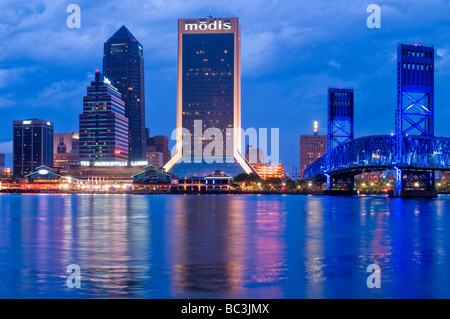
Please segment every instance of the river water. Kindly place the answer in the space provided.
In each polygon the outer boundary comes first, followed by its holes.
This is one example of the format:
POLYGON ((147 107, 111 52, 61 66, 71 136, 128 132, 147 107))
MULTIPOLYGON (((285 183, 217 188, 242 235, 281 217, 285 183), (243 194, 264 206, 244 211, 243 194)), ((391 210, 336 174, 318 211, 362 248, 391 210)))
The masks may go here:
POLYGON ((341 197, 290 195, 61 195, 49 194, 17 195, 1 194, 0 199, 0 298, 369 298, 450 298, 450 196, 445 195, 435 199, 392 199, 382 196, 341 197), (380 288, 369 288, 367 267, 373 263, 380 267, 379 278, 380 288), (68 265, 78 265, 80 277, 80 288, 69 288, 67 278, 72 273, 67 271, 68 265))

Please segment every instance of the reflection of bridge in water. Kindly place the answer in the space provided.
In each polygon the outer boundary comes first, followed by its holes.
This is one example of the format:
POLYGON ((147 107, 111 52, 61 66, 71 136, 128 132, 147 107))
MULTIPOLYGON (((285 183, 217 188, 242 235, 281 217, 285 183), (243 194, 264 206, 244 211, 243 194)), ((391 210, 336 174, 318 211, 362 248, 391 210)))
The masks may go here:
POLYGON ((398 49, 398 86, 395 134, 370 136, 354 139, 353 128, 353 89, 330 88, 328 92, 328 152, 304 170, 304 180, 327 182, 327 192, 331 194, 344 192, 354 194, 354 176, 365 172, 393 170, 396 176, 396 185, 391 195, 398 197, 418 196, 422 197, 437 196, 435 185, 435 171, 450 171, 450 138, 440 137, 434 137, 434 48, 430 46, 424 46, 416 44, 399 44, 398 49))

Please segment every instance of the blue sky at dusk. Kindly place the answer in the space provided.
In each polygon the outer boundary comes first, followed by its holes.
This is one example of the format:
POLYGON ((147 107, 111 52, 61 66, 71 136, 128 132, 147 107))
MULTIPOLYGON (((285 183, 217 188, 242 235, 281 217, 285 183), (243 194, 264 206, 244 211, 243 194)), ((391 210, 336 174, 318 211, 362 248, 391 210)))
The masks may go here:
POLYGON ((239 17, 242 35, 242 128, 280 128, 280 157, 289 173, 293 165, 299 166, 299 135, 312 132, 312 121, 319 121, 320 133, 326 134, 327 88, 331 86, 353 87, 355 91, 355 135, 389 134, 394 131, 394 118, 396 103, 396 56, 397 44, 402 41, 432 44, 435 48, 435 135, 450 137, 450 1, 410 1, 404 0, 382 1, 324 1, 230 0, 225 1, 173 0, 131 1, 115 0, 82 1, 34 0, 0 0, 0 104, 2 123, 0 127, 0 152, 7 154, 7 164, 11 167, 12 139, 12 121, 33 118, 49 120, 55 122, 55 132, 78 131, 78 116, 82 111, 82 100, 97 68, 102 69, 103 43, 124 24, 144 46, 146 102, 146 123, 153 135, 170 135, 176 124, 177 18, 239 17), (66 26, 67 6, 76 2, 81 8, 81 29, 70 29, 66 26), (373 2, 381 6, 381 29, 368 29, 366 7, 373 2))

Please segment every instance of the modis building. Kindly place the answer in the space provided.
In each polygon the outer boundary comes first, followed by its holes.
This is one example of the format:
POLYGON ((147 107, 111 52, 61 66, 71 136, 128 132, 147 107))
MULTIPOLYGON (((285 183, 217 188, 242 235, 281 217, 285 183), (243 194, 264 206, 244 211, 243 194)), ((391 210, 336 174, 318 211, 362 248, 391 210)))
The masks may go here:
POLYGON ((254 171, 241 154, 241 57, 240 30, 238 18, 207 18, 203 19, 180 19, 178 23, 178 66, 177 89, 177 138, 176 153, 163 168, 179 177, 206 176, 219 169, 232 176, 245 172, 250 173, 254 171), (221 138, 202 134, 211 128, 210 132, 221 132, 221 138), (212 148, 211 141, 220 146, 212 148))

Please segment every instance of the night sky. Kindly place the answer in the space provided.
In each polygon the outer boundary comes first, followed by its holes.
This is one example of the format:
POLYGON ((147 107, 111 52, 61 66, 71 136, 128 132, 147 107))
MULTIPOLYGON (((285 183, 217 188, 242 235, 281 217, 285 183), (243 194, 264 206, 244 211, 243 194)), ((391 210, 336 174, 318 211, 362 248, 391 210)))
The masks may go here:
POLYGON ((313 121, 319 121, 320 133, 326 134, 327 88, 331 86, 353 87, 355 91, 355 137, 376 134, 388 134, 394 132, 394 118, 396 103, 396 53, 398 43, 404 41, 435 45, 435 136, 450 136, 450 81, 450 1, 360 1, 305 1, 229 0, 225 1, 171 0, 138 1, 108 0, 88 1, 28 0, 0 0, 0 104, 2 123, 0 127, 0 152, 7 153, 7 165, 12 166, 12 121, 33 118, 43 119, 55 122, 55 132, 78 131, 78 116, 82 111, 82 99, 96 69, 102 69, 103 43, 124 24, 144 46, 146 103, 146 123, 153 135, 170 135, 176 124, 177 26, 178 18, 227 17, 239 17, 242 33, 242 128, 280 128, 280 157, 289 173, 294 166, 299 166, 299 134, 312 134, 313 121), (66 24, 67 6, 76 2, 81 8, 81 29, 69 29, 66 24), (381 29, 369 29, 366 24, 367 6, 376 2, 381 8, 381 29))

